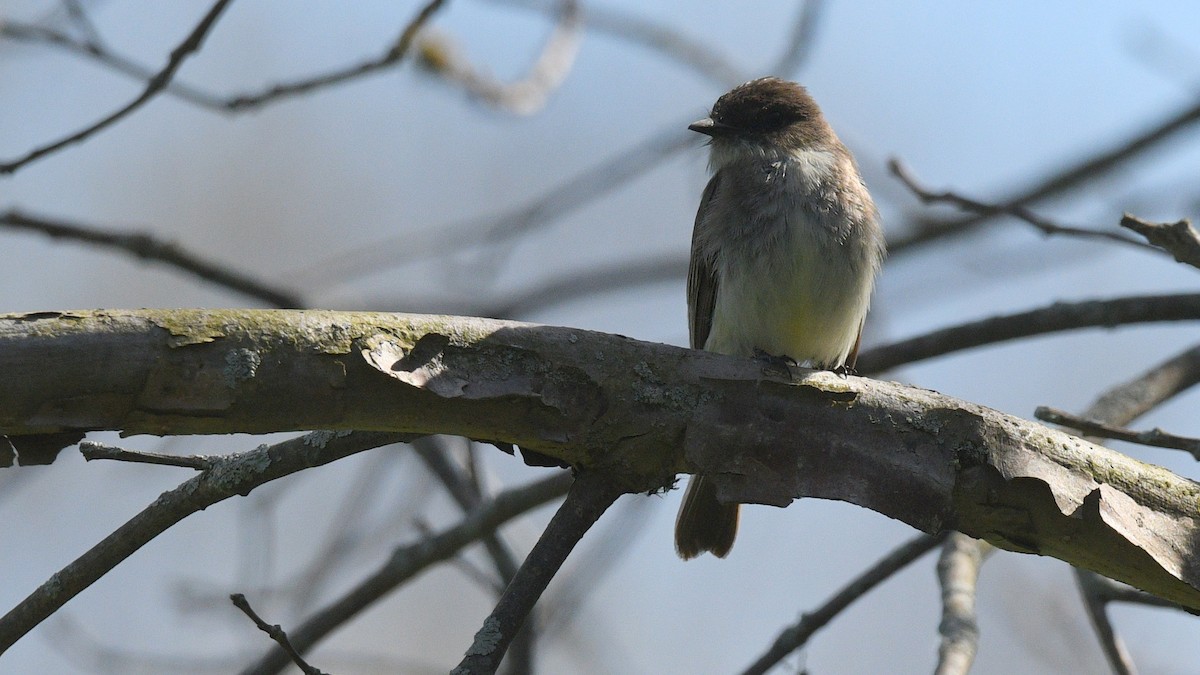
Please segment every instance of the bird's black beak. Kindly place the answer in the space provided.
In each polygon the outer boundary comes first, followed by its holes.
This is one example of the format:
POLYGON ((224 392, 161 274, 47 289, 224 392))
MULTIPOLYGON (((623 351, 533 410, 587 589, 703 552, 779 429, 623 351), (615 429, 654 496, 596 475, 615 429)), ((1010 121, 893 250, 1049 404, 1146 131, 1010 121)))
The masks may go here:
POLYGON ((689 125, 687 129, 712 137, 718 137, 729 136, 735 131, 734 127, 715 121, 710 117, 696 121, 689 125))

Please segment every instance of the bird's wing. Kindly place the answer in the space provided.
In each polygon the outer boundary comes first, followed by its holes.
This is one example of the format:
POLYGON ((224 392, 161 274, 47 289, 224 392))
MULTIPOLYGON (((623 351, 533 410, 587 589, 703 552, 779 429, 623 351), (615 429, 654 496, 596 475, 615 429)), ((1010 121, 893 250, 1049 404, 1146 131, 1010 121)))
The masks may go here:
POLYGON ((690 346, 694 349, 703 349, 710 333, 718 285, 715 262, 709 252, 704 251, 699 236, 705 219, 711 215, 711 201, 719 183, 721 173, 717 172, 709 181, 704 191, 696 217, 693 233, 687 286, 690 346))

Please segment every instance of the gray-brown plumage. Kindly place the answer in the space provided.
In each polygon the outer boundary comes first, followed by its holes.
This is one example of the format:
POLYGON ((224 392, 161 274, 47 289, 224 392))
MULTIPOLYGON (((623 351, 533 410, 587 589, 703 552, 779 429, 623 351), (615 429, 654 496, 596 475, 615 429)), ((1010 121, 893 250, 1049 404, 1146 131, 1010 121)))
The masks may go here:
MULTIPOLYGON (((851 156, 824 119, 815 102, 800 85, 775 78, 763 78, 743 84, 718 99, 710 116, 688 127, 711 138, 710 169, 714 172, 703 194, 694 226, 688 284, 689 329, 691 348, 747 357, 763 352, 824 368, 852 367, 873 287, 885 250, 877 212, 851 156)), ((727 555, 736 536, 739 505, 719 503, 713 483, 700 475, 691 478, 676 524, 676 550, 686 560, 708 551, 720 557, 727 555)))

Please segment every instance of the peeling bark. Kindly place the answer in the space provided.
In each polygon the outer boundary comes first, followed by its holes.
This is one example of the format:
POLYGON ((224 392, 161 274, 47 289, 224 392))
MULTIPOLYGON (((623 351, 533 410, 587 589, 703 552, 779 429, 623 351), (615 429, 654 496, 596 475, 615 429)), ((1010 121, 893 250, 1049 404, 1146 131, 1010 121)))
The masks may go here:
POLYGON ((854 502, 931 533, 951 528, 1010 550, 1051 555, 1200 611, 1200 484, 1036 423, 916 387, 795 368, 791 378, 763 371, 756 362, 581 330, 466 318, 349 312, 212 310, 147 310, 0 316, 0 428, 20 451, 22 438, 110 428, 128 433, 179 434, 335 429, 452 434, 521 446, 584 468, 603 471, 631 492, 668 486, 680 471, 710 475, 723 500, 783 505, 801 496, 854 502))

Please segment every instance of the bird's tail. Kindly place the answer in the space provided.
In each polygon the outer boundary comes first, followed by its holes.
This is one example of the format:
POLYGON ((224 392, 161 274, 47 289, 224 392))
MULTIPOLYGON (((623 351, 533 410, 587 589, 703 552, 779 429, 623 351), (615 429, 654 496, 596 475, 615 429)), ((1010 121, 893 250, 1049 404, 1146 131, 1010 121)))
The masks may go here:
POLYGON ((690 478, 677 519, 675 531, 675 544, 678 555, 685 560, 693 558, 706 551, 722 558, 728 554, 736 537, 740 504, 723 504, 718 502, 715 487, 703 476, 697 475, 690 478))

